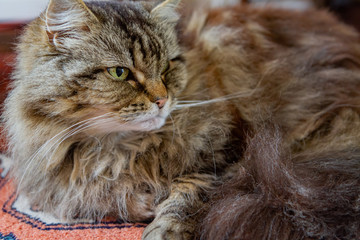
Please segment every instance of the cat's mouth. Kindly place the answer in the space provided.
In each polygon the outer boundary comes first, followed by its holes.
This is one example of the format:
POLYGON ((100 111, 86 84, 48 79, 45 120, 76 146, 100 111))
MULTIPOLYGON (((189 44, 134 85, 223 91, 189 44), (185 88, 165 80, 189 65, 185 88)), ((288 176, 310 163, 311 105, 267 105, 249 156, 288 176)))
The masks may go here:
POLYGON ((138 131, 150 131, 154 130, 159 129, 165 124, 168 114, 163 113, 159 112, 160 113, 155 115, 149 114, 148 114, 142 117, 123 123, 117 123, 112 129, 119 132, 138 131))
POLYGON ((121 132, 140 131, 145 132, 159 129, 165 124, 166 120, 170 114, 171 110, 171 106, 170 102, 160 109, 155 105, 150 108, 146 111, 138 114, 121 116, 118 112, 114 112, 109 109, 102 107, 97 107, 96 111, 92 113, 92 117, 89 119, 93 119, 90 123, 91 127, 86 130, 87 133, 94 134, 104 134, 117 132, 121 132))
POLYGON ((167 118, 161 115, 151 116, 144 118, 135 119, 131 121, 123 121, 116 116, 112 114, 103 114, 104 117, 100 116, 93 119, 96 119, 89 125, 93 125, 85 130, 90 134, 103 134, 119 132, 120 134, 121 132, 125 133, 133 131, 140 131, 145 132, 155 130, 161 128, 165 123, 167 118))
POLYGON ((170 113, 170 103, 165 105, 162 109, 155 108, 151 111, 143 116, 138 118, 134 120, 131 124, 135 131, 148 131, 155 130, 160 128, 165 124, 166 120, 170 113))

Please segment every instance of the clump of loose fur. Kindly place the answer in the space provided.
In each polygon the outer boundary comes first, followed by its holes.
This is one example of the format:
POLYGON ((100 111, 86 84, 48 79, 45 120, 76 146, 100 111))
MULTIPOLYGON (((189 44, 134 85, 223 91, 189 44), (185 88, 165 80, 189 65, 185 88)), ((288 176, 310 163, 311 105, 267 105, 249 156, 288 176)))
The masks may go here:
POLYGON ((179 0, 167 0, 161 3, 134 1, 109 1, 51 0, 47 9, 40 17, 29 24, 20 40, 12 88, 5 104, 4 119, 14 165, 13 172, 18 185, 18 192, 28 196, 31 203, 43 210, 69 220, 76 218, 100 219, 106 215, 112 215, 126 221, 154 220, 144 231, 143 239, 155 239, 159 237, 189 239, 193 237, 205 206, 216 186, 226 182, 233 193, 224 192, 225 199, 214 198, 214 209, 209 211, 203 236, 211 239, 272 237, 283 238, 358 237, 359 182, 360 110, 360 52, 359 35, 324 11, 299 12, 239 5, 213 9, 200 2, 202 8, 195 11, 188 5, 177 11, 179 0))

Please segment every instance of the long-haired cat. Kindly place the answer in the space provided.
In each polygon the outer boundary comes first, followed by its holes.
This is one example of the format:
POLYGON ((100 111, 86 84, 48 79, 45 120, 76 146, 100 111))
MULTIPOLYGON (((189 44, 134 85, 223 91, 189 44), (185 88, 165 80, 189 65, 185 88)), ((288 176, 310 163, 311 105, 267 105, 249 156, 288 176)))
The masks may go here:
POLYGON ((211 9, 203 2, 198 2, 198 8, 191 10, 191 1, 179 4, 179 0, 168 0, 161 2, 117 1, 50 0, 47 10, 26 28, 17 49, 18 56, 11 91, 5 103, 4 119, 19 192, 28 196, 32 204, 65 219, 82 218, 100 219, 108 214, 127 221, 154 221, 144 230, 143 239, 191 239, 195 237, 208 239, 360 239, 360 50, 359 35, 324 11, 301 12, 270 9, 256 9, 243 5, 211 9))

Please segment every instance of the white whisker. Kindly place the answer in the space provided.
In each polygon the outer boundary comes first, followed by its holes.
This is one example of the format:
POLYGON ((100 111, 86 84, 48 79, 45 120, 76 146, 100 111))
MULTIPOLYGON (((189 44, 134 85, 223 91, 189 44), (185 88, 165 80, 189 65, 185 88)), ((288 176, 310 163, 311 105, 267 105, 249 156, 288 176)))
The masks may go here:
POLYGON ((198 103, 203 101, 200 100, 185 100, 181 101, 176 101, 179 103, 198 103))
MULTIPOLYGON (((38 159, 42 160, 52 151, 56 151, 54 150, 53 150, 55 145, 58 145, 55 149, 59 146, 58 142, 63 142, 64 135, 62 136, 60 135, 65 134, 66 137, 69 133, 69 132, 73 132, 83 127, 90 122, 93 121, 106 117, 114 113, 107 113, 102 115, 88 119, 84 120, 72 125, 69 127, 63 130, 44 143, 26 162, 26 165, 24 173, 20 180, 18 184, 20 186, 32 163, 39 155, 43 155, 38 159)), ((20 187, 17 189, 19 190, 21 188, 20 187)))
POLYGON ((171 145, 173 145, 175 136, 175 123, 171 115, 172 114, 169 114, 169 118, 170 118, 172 123, 173 133, 171 143, 171 145))
POLYGON ((248 92, 240 92, 212 99, 208 100, 201 100, 183 101, 179 101, 179 105, 178 103, 175 107, 175 110, 182 109, 182 108, 199 106, 207 104, 220 102, 225 101, 232 99, 243 97, 248 97, 252 95, 254 93, 252 92, 246 91, 248 92), (183 102, 184 102, 184 104, 180 104, 183 102), (188 102, 190 103, 185 103, 188 102))
MULTIPOLYGON (((52 154, 49 159, 53 159, 54 154, 56 153, 56 149, 66 140, 75 135, 83 131, 92 127, 100 125, 106 123, 110 121, 114 121, 111 119, 102 119, 104 120, 99 120, 93 123, 87 124, 89 123, 84 124, 69 132, 59 140, 57 142, 55 148, 52 146, 54 149, 52 154)), ((51 162, 49 160, 46 167, 46 169, 49 168, 51 162)))
POLYGON ((47 155, 49 150, 50 150, 52 149, 55 144, 63 138, 63 135, 62 137, 59 136, 62 134, 68 134, 69 130, 71 130, 72 131, 82 127, 83 126, 84 126, 90 122, 101 118, 111 114, 112 113, 108 113, 106 114, 88 119, 75 124, 65 129, 57 134, 45 143, 35 154, 36 154, 34 157, 37 157, 37 154, 41 151, 45 148, 47 148, 49 149, 48 150, 44 155, 47 155), (57 139, 49 148, 46 146, 58 137, 60 137, 60 138, 61 139, 57 139), (74 129, 72 128, 77 127, 74 129))

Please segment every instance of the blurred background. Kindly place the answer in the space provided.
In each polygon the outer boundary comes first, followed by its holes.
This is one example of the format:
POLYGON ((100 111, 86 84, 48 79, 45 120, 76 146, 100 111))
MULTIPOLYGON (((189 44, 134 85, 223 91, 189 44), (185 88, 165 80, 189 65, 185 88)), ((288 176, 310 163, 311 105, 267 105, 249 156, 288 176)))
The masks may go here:
MULTIPOLYGON (((14 55, 13 51, 17 37, 21 32, 24 25, 39 15, 43 11, 44 11, 49 0, 0 0, 0 104, 2 103, 6 95, 6 90, 9 80, 9 76, 11 73, 14 60, 14 55)), ((360 31, 360 0, 212 0, 215 6, 224 2, 234 3, 238 1, 251 3, 260 7, 272 5, 277 7, 288 8, 303 9, 315 7, 318 8, 325 8, 335 13, 344 22, 355 27, 360 31)))
POLYGON ((11 21, 13 22, 20 21, 24 21, 35 18, 37 16, 38 16, 41 11, 45 9, 47 4, 48 0, 0 0, 0 22, 7 22, 11 21))

